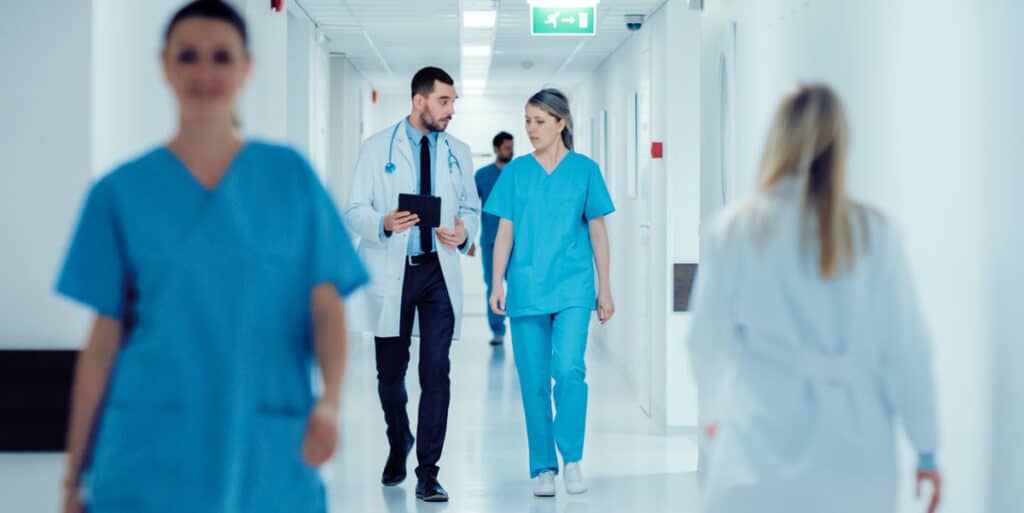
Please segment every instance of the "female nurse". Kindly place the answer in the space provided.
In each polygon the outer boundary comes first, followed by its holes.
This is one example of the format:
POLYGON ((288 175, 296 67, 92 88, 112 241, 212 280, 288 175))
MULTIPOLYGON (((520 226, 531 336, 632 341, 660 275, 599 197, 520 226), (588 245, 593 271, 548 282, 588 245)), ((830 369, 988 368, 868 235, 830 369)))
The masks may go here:
POLYGON ((97 314, 78 364, 74 388, 65 489, 64 511, 117 512, 326 512, 324 489, 315 468, 330 459, 337 445, 340 392, 347 345, 341 298, 368 281, 334 205, 306 161, 291 149, 241 138, 233 124, 234 103, 251 70, 244 21, 232 7, 219 0, 198 0, 183 7, 168 24, 162 58, 164 74, 178 103, 179 123, 174 139, 115 169, 91 188, 56 287, 60 293, 93 309, 97 314), (315 359, 324 381, 318 398, 311 387, 315 359))
POLYGON ((583 455, 588 390, 584 357, 591 314, 596 307, 599 321, 604 324, 615 314, 609 279, 609 245, 604 217, 615 210, 598 166, 590 159, 573 151, 573 122, 567 98, 558 90, 544 89, 530 98, 526 106, 526 130, 536 151, 509 162, 492 191, 484 210, 500 219, 494 250, 493 289, 489 302, 494 312, 510 316, 514 357, 519 376, 527 426, 530 467, 535 496, 551 497, 555 494, 554 479, 559 470, 556 448, 561 454, 565 467, 566 488, 571 495, 586 492, 580 465, 583 455), (599 287, 595 296, 594 262, 599 276, 599 287), (503 284, 507 268, 508 304, 503 284), (552 416, 552 378, 556 416, 552 416))
POLYGON ((701 510, 710 513, 851 513, 896 511, 900 489, 896 425, 901 424, 918 456, 916 477, 919 494, 924 482, 930 484, 931 497, 927 512, 934 513, 940 502, 942 481, 934 456, 938 445, 931 347, 918 307, 901 238, 890 222, 876 210, 850 199, 845 190, 847 125, 839 97, 825 85, 807 85, 787 97, 778 110, 765 149, 757 192, 745 202, 725 210, 706 236, 692 305, 693 317, 689 341, 705 431, 711 441, 701 510))

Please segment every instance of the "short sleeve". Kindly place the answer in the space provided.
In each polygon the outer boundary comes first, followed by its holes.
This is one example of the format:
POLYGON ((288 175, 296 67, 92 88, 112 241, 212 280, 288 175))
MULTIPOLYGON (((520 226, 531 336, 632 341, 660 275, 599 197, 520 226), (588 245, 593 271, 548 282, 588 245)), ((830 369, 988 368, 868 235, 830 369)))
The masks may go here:
POLYGON ((515 177, 517 169, 510 163, 506 168, 499 176, 496 182, 488 195, 484 208, 484 212, 495 216, 515 222, 515 177))
POLYGON ((612 213, 615 208, 603 178, 598 167, 594 164, 589 171, 588 178, 587 195, 584 210, 584 216, 587 221, 594 220, 612 213))
POLYGON ((357 255, 348 232, 343 223, 335 204, 304 157, 301 164, 307 169, 312 185, 312 222, 311 261, 312 279, 311 288, 326 283, 333 284, 341 297, 346 297, 370 281, 368 272, 357 255))
POLYGON ((127 270, 124 245, 111 183, 105 179, 93 186, 86 200, 57 281, 56 290, 60 294, 94 309, 99 314, 118 320, 123 320, 126 300, 127 270))

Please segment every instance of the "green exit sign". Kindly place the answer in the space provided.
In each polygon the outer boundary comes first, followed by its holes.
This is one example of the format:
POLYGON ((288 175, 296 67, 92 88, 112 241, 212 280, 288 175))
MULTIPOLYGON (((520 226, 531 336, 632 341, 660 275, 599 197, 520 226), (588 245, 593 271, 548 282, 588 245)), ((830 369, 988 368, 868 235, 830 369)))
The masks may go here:
POLYGON ((541 36, 553 35, 560 36, 593 36, 596 32, 596 6, 584 7, 568 7, 532 6, 532 35, 541 36))

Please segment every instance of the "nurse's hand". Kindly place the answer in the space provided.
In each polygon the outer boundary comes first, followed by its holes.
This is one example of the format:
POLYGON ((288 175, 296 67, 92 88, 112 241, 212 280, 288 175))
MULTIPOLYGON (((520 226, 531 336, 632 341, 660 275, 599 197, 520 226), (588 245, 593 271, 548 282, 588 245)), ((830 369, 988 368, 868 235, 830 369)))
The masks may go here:
POLYGON ((62 513, 81 513, 85 510, 81 499, 81 493, 80 488, 76 485, 65 485, 64 490, 64 495, 62 513))
POLYGON ((384 227, 385 231, 397 234, 403 233, 420 222, 418 215, 407 211, 399 211, 396 209, 388 214, 384 219, 384 227))
POLYGON ((598 295, 598 300, 597 311, 599 320, 601 324, 605 324, 611 319, 615 312, 615 307, 611 292, 608 290, 601 290, 598 295))
POLYGON ((937 509, 941 501, 942 481, 942 475, 936 470, 918 470, 916 478, 917 483, 916 488, 916 495, 919 499, 921 495, 921 484, 925 481, 931 482, 933 491, 931 500, 927 512, 934 513, 937 509))
POLYGON ((339 409, 337 405, 321 400, 312 411, 308 420, 303 446, 303 459, 309 466, 318 467, 330 460, 337 448, 339 436, 338 420, 339 414, 339 409))
POLYGON ((488 301, 493 312, 499 315, 505 315, 505 291, 503 283, 495 283, 492 287, 492 294, 488 301))

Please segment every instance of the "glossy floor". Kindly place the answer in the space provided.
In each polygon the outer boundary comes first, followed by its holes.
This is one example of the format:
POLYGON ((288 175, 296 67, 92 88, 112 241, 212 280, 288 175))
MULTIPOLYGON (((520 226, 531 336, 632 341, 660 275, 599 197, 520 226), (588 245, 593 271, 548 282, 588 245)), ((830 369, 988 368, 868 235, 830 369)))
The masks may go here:
MULTIPOLYGON (((339 457, 325 468, 324 475, 329 487, 332 512, 560 513, 685 512, 694 511, 696 448, 691 436, 651 434, 649 421, 625 387, 625 382, 597 346, 588 351, 588 379, 591 399, 583 469, 590 489, 585 495, 569 496, 560 477, 556 482, 558 493, 554 499, 534 498, 528 472, 525 425, 510 344, 495 349, 489 346, 485 317, 469 316, 464 321, 464 337, 452 349, 452 398, 447 439, 439 478, 452 497, 448 504, 426 504, 415 500, 415 454, 409 459, 410 478, 401 487, 383 488, 378 482, 387 451, 383 417, 378 402, 371 340, 353 342, 343 415, 343 448, 339 457)), ((415 341, 408 383, 411 419, 415 422, 418 387, 415 341)))

